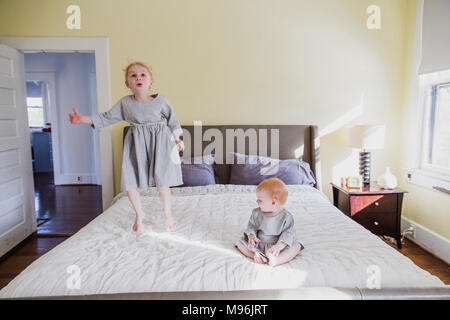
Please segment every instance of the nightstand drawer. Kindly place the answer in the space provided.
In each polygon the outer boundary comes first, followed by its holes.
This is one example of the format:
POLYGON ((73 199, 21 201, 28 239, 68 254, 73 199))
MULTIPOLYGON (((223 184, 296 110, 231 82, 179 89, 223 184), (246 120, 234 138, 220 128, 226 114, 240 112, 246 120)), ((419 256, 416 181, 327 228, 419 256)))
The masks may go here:
POLYGON ((381 214, 373 212, 365 212, 363 213, 359 213, 353 216, 353 220, 357 222, 373 233, 379 235, 394 235, 396 231, 397 219, 396 213, 381 214))
POLYGON ((387 195, 374 195, 354 196, 350 196, 350 213, 352 217, 358 214, 359 215, 367 213, 391 214, 395 214, 397 210, 397 196, 394 194, 387 195))

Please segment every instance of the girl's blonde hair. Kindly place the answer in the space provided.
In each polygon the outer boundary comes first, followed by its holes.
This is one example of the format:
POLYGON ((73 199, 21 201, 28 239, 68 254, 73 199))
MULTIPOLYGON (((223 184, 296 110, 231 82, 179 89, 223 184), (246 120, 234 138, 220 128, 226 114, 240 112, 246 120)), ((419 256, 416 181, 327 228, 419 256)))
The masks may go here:
POLYGON ((127 81, 127 77, 129 69, 133 66, 136 65, 142 66, 142 67, 146 68, 151 78, 152 79, 153 79, 152 70, 151 72, 151 67, 142 62, 136 61, 131 63, 124 69, 125 75, 125 81, 127 81))
POLYGON ((269 178, 264 180, 258 185, 256 189, 257 191, 262 190, 264 190, 268 192, 272 199, 276 199, 281 203, 279 204, 283 205, 286 203, 288 196, 288 191, 287 187, 283 181, 277 178, 269 178))

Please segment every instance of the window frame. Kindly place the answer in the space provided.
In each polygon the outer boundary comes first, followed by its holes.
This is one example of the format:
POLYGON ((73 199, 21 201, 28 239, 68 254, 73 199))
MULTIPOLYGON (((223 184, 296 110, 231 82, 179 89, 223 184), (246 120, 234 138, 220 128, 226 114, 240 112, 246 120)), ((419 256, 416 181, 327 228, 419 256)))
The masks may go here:
MULTIPOLYGON (((27 101, 26 106, 27 106, 27 110, 30 108, 37 108, 42 109, 43 115, 43 126, 30 126, 29 124, 29 128, 45 128, 47 123, 51 122, 50 119, 50 106, 48 102, 48 87, 46 81, 42 80, 28 80, 27 78, 26 82, 41 82, 41 92, 42 106, 28 106, 28 101, 27 101)), ((30 97, 26 96, 27 100, 30 97)))
POLYGON ((44 128, 45 126, 46 121, 45 120, 45 111, 43 107, 35 106, 27 106, 28 118, 28 127, 33 129, 36 128, 44 128), (30 115, 29 110, 31 109, 42 109, 43 115, 43 124, 42 126, 38 125, 32 125, 30 122, 30 115))
POLYGON ((437 117, 435 115, 437 111, 436 107, 437 99, 436 88, 443 85, 450 86, 450 70, 441 72, 446 74, 442 80, 432 82, 425 88, 427 97, 424 108, 426 118, 423 120, 425 121, 423 129, 422 138, 423 136, 421 159, 420 166, 423 170, 438 174, 443 174, 450 179, 450 168, 440 167, 440 166, 431 164, 428 160, 432 153, 432 143, 433 145, 431 134, 434 135, 435 125, 433 117, 437 117), (433 126, 431 123, 433 120, 433 126))
POLYGON ((412 123, 419 128, 417 137, 419 142, 415 144, 412 167, 406 170, 407 178, 408 182, 421 186, 437 190, 440 188, 450 190, 450 169, 437 166, 428 163, 427 159, 429 156, 429 142, 430 136, 429 132, 430 128, 429 125, 433 104, 432 89, 438 85, 445 84, 450 82, 450 69, 442 71, 418 76, 418 101, 416 113, 416 120, 412 123))

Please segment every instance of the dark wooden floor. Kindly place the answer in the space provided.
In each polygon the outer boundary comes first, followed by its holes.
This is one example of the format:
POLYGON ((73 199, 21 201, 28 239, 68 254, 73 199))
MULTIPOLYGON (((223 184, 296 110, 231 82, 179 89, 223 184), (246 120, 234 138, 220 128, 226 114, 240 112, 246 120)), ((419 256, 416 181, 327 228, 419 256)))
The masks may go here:
MULTIPOLYGON (((36 178, 36 206, 39 217, 51 219, 39 227, 37 232, 25 240, 0 259, 0 289, 7 285, 10 281, 22 272, 31 263, 50 250, 64 241, 101 213, 101 187, 84 186, 68 187, 52 186, 50 177, 36 178)), ((405 238, 402 249, 398 249, 395 244, 385 241, 392 247, 411 259, 415 264, 441 279, 445 284, 450 285, 450 266, 405 238)))
POLYGON ((404 238, 402 245, 402 249, 398 249, 397 245, 387 241, 384 241, 387 243, 399 252, 403 254, 412 260, 416 265, 432 274, 436 276, 447 285, 450 285, 450 265, 433 255, 428 252, 419 246, 408 239, 404 238))
POLYGON ((4 256, 0 258, 0 289, 7 285, 10 281, 20 274, 24 269, 41 256, 68 238, 66 237, 41 237, 33 234, 9 252, 4 256))
POLYGON ((53 174, 49 173, 34 173, 35 189, 35 205, 37 218, 47 222, 38 226, 37 231, 38 235, 57 236, 71 236, 96 217, 102 212, 102 191, 101 186, 91 185, 75 185, 55 186, 53 183, 53 174))

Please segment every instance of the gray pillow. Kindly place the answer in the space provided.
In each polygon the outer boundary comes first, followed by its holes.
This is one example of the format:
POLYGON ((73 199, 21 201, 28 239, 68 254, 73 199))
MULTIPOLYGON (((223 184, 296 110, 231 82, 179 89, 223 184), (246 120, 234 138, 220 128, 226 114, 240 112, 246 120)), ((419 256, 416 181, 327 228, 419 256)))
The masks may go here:
POLYGON ((206 155, 202 157, 196 157, 187 159, 181 158, 181 165, 183 180, 183 186, 202 186, 207 185, 216 184, 214 165, 215 155, 206 155))
POLYGON ((301 160, 295 159, 280 160, 266 157, 240 154, 234 152, 234 162, 231 166, 230 184, 247 185, 257 185, 264 180, 268 178, 275 177, 280 179, 287 185, 307 185, 314 186, 316 183, 315 177, 308 163, 301 160))

